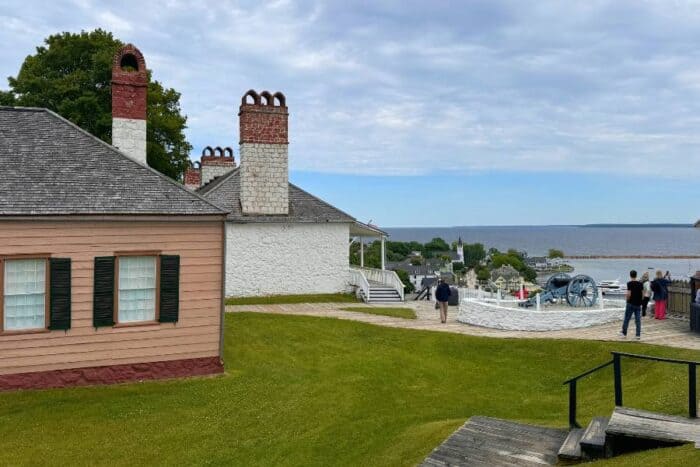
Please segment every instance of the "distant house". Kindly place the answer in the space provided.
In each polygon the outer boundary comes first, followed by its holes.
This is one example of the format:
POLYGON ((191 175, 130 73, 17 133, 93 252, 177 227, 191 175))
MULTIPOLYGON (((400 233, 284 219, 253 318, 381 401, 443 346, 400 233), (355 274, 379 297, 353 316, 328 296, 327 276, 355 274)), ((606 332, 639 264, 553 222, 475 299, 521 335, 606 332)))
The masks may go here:
POLYGON ((525 264, 534 269, 545 269, 549 266, 549 262, 548 258, 541 256, 537 257, 525 257, 525 264))
POLYGON ((47 109, 0 107, 0 267, 0 389, 42 388, 216 373, 222 372, 223 264, 225 211, 145 165, 146 115, 145 99, 146 67, 140 51, 127 45, 115 56, 113 74, 113 147, 47 109), (136 71, 124 71, 122 63, 136 66, 136 71))
POLYGON ((508 264, 496 269, 491 272, 491 282, 498 288, 502 290, 516 290, 520 288, 523 283, 523 279, 520 275, 518 271, 508 264))
POLYGON ((402 270, 406 272, 409 277, 410 282, 413 284, 416 290, 420 290, 422 288, 423 280, 427 278, 436 278, 442 264, 442 262, 434 259, 424 260, 425 264, 417 265, 410 264, 410 260, 406 260, 399 262, 388 263, 388 268, 392 270, 402 270))

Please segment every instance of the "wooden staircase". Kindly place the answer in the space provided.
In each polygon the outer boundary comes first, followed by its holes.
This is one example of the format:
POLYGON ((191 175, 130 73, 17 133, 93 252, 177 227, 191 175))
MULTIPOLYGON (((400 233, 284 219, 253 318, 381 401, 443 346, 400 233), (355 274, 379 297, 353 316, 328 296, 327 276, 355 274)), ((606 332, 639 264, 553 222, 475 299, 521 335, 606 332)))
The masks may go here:
POLYGON ((613 457, 627 452, 692 443, 700 448, 700 420, 661 414, 640 410, 621 407, 617 407, 610 418, 604 417, 594 417, 586 429, 575 428, 570 431, 558 452, 558 459, 564 462, 581 461, 613 457))
POLYGON ((450 466, 553 465, 557 463, 572 463, 616 456, 630 452, 692 443, 700 450, 700 420, 697 416, 696 368, 700 362, 611 351, 613 359, 563 382, 569 386, 569 431, 525 425, 505 420, 492 419, 485 417, 473 417, 428 456, 422 466, 450 466), (664 362, 688 367, 688 417, 674 416, 627 408, 622 405, 623 397, 621 363, 623 357, 627 359, 664 362), (584 429, 578 424, 576 418, 578 380, 608 367, 613 366, 615 409, 610 417, 594 417, 584 429))
POLYGON ((402 302, 402 298, 397 290, 391 287, 381 283, 373 281, 369 281, 370 291, 370 298, 368 301, 361 289, 360 291, 360 295, 363 301, 370 303, 393 303, 402 302))

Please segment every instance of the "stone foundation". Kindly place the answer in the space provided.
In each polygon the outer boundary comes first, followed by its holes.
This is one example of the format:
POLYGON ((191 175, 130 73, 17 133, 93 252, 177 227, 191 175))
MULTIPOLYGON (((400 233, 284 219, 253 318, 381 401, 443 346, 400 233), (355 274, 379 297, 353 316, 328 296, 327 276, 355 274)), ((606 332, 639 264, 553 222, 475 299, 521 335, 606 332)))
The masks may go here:
POLYGON ((110 384, 147 380, 218 374, 223 372, 223 364, 219 356, 211 357, 165 361, 79 368, 4 375, 0 375, 0 390, 37 389, 110 384))

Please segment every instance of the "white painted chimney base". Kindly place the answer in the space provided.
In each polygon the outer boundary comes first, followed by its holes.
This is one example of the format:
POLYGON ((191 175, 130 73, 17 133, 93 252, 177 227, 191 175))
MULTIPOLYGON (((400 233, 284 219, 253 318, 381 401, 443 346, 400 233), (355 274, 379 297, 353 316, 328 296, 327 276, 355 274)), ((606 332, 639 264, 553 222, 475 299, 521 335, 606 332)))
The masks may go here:
POLYGON ((112 145, 114 146, 134 160, 147 167, 146 146, 146 141, 147 137, 146 128, 146 120, 139 119, 117 118, 113 118, 112 123, 112 145))

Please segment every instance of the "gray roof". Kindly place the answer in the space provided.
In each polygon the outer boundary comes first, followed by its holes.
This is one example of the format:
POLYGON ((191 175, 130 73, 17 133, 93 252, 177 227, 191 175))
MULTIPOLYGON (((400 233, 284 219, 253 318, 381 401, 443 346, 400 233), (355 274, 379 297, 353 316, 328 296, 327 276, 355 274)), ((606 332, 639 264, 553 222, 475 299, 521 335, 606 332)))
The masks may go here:
POLYGON ((289 188, 289 215, 246 215, 242 213, 240 198, 240 175, 238 167, 227 174, 212 181, 198 190, 201 195, 229 212, 227 220, 245 223, 263 222, 314 223, 332 222, 337 223, 351 223, 356 221, 353 217, 290 183, 289 188))
POLYGON ((109 145, 47 109, 0 107, 0 201, 0 216, 93 215, 224 215, 225 211, 154 170, 139 164, 109 145))

